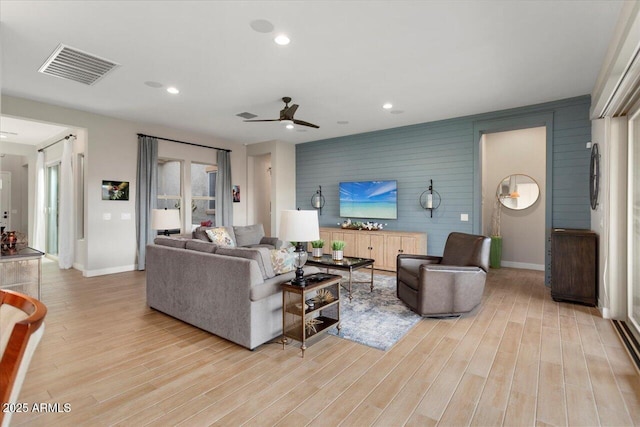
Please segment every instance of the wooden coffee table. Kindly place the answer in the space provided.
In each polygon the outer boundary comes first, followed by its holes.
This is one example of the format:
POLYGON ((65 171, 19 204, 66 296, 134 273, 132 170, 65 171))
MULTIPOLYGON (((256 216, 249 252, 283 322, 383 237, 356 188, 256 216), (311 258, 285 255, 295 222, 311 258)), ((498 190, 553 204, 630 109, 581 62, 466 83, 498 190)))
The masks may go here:
POLYGON ((339 261, 333 260, 331 254, 325 254, 321 257, 313 257, 310 252, 306 264, 326 268, 327 272, 331 269, 343 270, 349 272, 347 284, 349 284, 347 288, 349 295, 349 300, 352 301, 352 283, 362 283, 369 284, 372 292, 374 288, 374 283, 373 279, 374 273, 374 259, 346 257, 339 261), (370 267, 371 273, 371 277, 370 281, 352 281, 352 272, 365 267, 370 267))

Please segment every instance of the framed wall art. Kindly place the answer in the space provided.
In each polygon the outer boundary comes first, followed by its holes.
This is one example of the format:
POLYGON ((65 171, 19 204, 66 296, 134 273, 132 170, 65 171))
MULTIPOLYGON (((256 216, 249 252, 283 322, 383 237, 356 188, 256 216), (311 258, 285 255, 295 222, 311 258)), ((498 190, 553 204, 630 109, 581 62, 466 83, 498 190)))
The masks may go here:
POLYGON ((102 183, 102 200, 127 201, 129 200, 129 182, 125 181, 103 180, 102 183))
POLYGON ((239 203, 240 201, 240 186, 238 185, 233 185, 232 190, 232 198, 234 203, 239 203))

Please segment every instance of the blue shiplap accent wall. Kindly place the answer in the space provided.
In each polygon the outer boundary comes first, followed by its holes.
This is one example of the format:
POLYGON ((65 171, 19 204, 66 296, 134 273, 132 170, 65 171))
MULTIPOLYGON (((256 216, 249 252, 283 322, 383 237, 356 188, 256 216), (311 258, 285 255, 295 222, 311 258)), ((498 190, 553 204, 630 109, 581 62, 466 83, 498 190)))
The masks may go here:
POLYGON ((394 179, 398 181, 398 220, 384 220, 389 230, 423 231, 428 233, 428 254, 441 255, 447 235, 453 231, 478 232, 480 211, 478 189, 478 123, 500 123, 500 128, 492 131, 530 127, 542 115, 552 117, 551 142, 552 151, 548 158, 551 178, 548 182, 552 202, 549 211, 552 227, 590 228, 590 214, 588 182, 590 153, 584 145, 591 139, 591 124, 589 118, 590 96, 584 96, 560 101, 483 114, 299 144, 296 148, 297 205, 303 209, 311 209, 310 200, 320 184, 326 200, 320 219, 321 226, 335 226, 345 219, 339 217, 338 182, 343 181, 376 180, 394 179), (428 187, 430 178, 443 201, 432 217, 421 209, 418 200, 421 193, 428 187), (464 213, 469 214, 469 222, 461 222, 459 216, 464 213))

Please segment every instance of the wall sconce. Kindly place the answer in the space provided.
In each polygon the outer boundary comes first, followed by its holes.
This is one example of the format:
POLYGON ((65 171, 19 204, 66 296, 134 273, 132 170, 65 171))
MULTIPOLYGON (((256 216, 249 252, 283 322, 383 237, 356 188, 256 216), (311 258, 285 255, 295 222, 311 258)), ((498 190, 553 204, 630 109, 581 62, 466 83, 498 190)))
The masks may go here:
POLYGON ((319 211, 319 215, 323 214, 322 213, 322 208, 324 207, 325 203, 325 199, 323 195, 322 194, 322 190, 320 185, 319 187, 315 194, 312 196, 311 201, 311 206, 319 211))
POLYGON ((430 184, 427 190, 426 190, 420 195, 419 202, 422 208, 430 211, 431 217, 433 217, 433 211, 439 207, 441 203, 441 198, 438 192, 433 189, 433 180, 430 180, 430 184))

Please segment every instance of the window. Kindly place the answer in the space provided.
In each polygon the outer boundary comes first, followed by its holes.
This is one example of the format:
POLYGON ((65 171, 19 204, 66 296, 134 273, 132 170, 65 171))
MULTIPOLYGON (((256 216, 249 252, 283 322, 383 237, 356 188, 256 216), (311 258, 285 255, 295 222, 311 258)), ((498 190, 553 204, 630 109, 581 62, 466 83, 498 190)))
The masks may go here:
MULTIPOLYGON (((158 177, 157 200, 157 208, 161 209, 165 208, 170 209, 180 209, 182 204, 183 197, 182 196, 182 161, 163 159, 158 159, 158 177)), ((170 230, 179 233, 181 230, 170 230)), ((180 217, 183 217, 182 212, 180 217)))
POLYGON ((215 194, 217 171, 217 167, 207 164, 191 163, 191 185, 192 207, 192 223, 197 226, 206 221, 210 221, 214 222, 215 216, 215 194))

